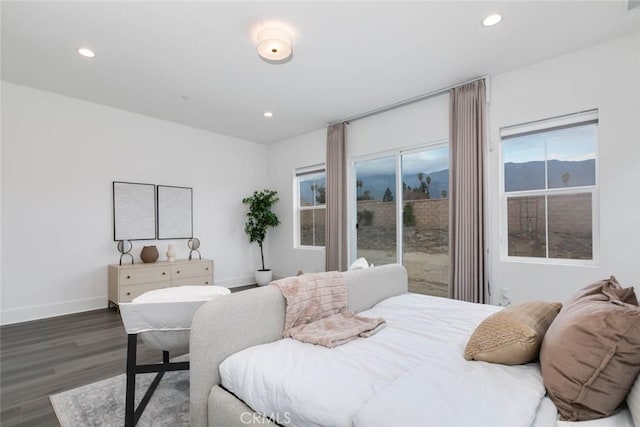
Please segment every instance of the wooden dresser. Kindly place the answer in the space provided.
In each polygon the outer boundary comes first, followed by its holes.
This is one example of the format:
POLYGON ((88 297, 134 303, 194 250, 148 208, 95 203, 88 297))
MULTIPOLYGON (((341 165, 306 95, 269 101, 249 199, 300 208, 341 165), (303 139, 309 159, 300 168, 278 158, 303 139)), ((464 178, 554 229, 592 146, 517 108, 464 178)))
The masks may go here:
POLYGON ((130 301, 143 293, 151 290, 184 285, 213 285, 213 260, 201 259, 203 260, 177 260, 173 262, 163 262, 120 265, 109 265, 108 271, 109 281, 108 290, 109 306, 130 301))

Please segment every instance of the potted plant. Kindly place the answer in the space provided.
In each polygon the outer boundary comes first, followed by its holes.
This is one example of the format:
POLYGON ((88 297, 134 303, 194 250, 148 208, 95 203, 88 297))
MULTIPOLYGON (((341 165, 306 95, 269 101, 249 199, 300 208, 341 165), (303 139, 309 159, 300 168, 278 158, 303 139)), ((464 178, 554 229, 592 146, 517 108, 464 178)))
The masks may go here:
POLYGON ((271 209, 279 199, 276 191, 266 189, 261 191, 255 191, 252 196, 243 199, 242 203, 248 206, 249 210, 246 215, 247 219, 244 230, 249 237, 251 242, 257 242, 260 248, 262 268, 256 271, 255 275, 256 283, 261 286, 268 284, 272 279, 272 271, 265 268, 263 249, 263 243, 265 239, 268 228, 278 226, 280 222, 276 214, 271 209))

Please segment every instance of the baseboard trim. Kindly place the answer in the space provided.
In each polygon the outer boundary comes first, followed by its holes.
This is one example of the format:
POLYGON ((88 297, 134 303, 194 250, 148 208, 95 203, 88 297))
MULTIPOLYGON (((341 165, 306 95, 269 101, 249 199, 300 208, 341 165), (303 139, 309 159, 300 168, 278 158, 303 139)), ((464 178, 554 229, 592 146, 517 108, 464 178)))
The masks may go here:
MULTIPOLYGON (((101 297, 97 297, 46 304, 41 304, 37 305, 6 309, 0 310, 0 325, 6 325, 23 322, 42 319, 75 313, 105 308, 108 306, 108 298, 106 295, 101 297)), ((214 281, 215 285, 231 288, 254 284, 256 279, 252 276, 241 277, 214 281)))
POLYGON ((249 285, 255 284, 255 276, 244 276, 246 277, 232 278, 233 279, 215 280, 214 278, 214 284, 218 286, 224 286, 222 287, 232 288, 249 285))
POLYGON ((0 311, 0 324, 5 325, 47 318, 104 308, 108 307, 108 298, 106 295, 101 297, 97 297, 47 304, 43 304, 16 308, 4 309, 0 311))

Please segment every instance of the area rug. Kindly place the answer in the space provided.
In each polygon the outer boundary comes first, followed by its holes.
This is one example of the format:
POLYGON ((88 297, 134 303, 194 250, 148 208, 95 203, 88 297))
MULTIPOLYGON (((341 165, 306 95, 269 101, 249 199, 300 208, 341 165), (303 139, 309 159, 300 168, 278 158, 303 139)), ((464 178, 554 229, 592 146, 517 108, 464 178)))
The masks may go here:
MULTIPOLYGON (((84 427, 89 426, 120 427, 124 426, 126 376, 123 374, 118 376, 50 396, 54 410, 62 427, 84 427)), ((189 371, 174 371, 165 373, 137 424, 138 427, 175 426, 189 426, 189 371)), ((136 379, 136 407, 156 374, 137 374, 136 379)))

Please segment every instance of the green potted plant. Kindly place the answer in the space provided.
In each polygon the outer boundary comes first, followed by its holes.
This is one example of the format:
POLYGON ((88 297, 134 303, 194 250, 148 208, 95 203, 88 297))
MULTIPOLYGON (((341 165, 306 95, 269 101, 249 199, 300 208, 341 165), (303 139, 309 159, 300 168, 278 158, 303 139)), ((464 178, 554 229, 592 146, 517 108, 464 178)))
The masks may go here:
POLYGON ((249 237, 251 242, 257 242, 260 248, 262 268, 256 271, 255 275, 256 283, 261 286, 268 284, 272 279, 272 271, 265 268, 263 249, 263 244, 269 227, 274 227, 279 226, 280 222, 277 216, 271 209, 279 199, 276 191, 266 189, 261 191, 255 191, 252 196, 243 199, 242 203, 248 206, 247 218, 244 230, 249 237))

